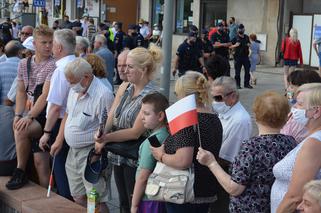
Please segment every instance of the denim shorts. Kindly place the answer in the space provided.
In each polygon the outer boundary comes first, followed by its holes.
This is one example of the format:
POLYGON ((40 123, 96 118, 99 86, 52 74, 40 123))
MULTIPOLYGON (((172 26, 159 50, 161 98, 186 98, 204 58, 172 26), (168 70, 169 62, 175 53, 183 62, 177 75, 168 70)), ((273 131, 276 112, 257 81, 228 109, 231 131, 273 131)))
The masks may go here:
POLYGON ((318 54, 319 60, 319 65, 321 68, 321 50, 318 54))

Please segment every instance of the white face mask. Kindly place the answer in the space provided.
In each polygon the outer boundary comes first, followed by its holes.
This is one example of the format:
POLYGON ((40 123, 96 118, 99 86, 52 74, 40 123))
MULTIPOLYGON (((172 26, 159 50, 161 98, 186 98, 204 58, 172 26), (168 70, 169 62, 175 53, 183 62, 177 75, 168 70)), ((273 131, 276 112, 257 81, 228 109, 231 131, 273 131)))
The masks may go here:
POLYGON ((86 88, 85 88, 82 86, 81 85, 79 81, 77 84, 72 84, 70 85, 71 89, 72 89, 77 93, 83 93, 84 92, 86 88))
POLYGON ((307 122, 308 124, 309 118, 306 117, 306 110, 304 109, 299 109, 292 107, 291 112, 292 112, 292 116, 295 121, 305 126, 306 126, 307 122))
POLYGON ((220 102, 213 101, 212 104, 213 110, 219 114, 224 114, 230 110, 231 108, 231 106, 226 105, 224 101, 220 102))

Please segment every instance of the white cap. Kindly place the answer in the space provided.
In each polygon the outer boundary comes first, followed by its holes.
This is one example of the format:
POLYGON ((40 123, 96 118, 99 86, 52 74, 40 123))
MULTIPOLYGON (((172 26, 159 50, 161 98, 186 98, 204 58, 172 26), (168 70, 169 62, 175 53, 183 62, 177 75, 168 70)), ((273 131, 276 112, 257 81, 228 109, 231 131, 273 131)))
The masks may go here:
POLYGON ((29 36, 22 44, 24 47, 30 50, 35 51, 34 45, 33 44, 33 40, 34 40, 33 36, 29 36))

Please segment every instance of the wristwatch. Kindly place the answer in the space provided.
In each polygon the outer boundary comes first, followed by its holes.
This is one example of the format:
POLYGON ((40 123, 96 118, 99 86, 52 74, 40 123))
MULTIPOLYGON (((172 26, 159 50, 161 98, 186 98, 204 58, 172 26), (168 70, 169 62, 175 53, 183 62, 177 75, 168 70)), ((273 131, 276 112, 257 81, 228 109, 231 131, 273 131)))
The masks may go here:
POLYGON ((31 114, 27 114, 27 116, 26 117, 32 120, 34 120, 34 118, 31 114))

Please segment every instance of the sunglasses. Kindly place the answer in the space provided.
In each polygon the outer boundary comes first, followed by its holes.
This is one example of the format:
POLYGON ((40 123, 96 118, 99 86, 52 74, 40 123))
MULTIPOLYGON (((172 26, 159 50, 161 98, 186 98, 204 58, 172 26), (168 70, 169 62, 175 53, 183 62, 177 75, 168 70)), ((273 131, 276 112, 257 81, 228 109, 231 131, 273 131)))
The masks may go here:
POLYGON ((213 100, 217 102, 222 102, 224 97, 227 97, 236 91, 232 91, 228 93, 223 96, 224 95, 221 95, 213 96, 213 100))
POLYGON ((22 35, 31 36, 32 34, 33 33, 24 32, 19 33, 22 35))

